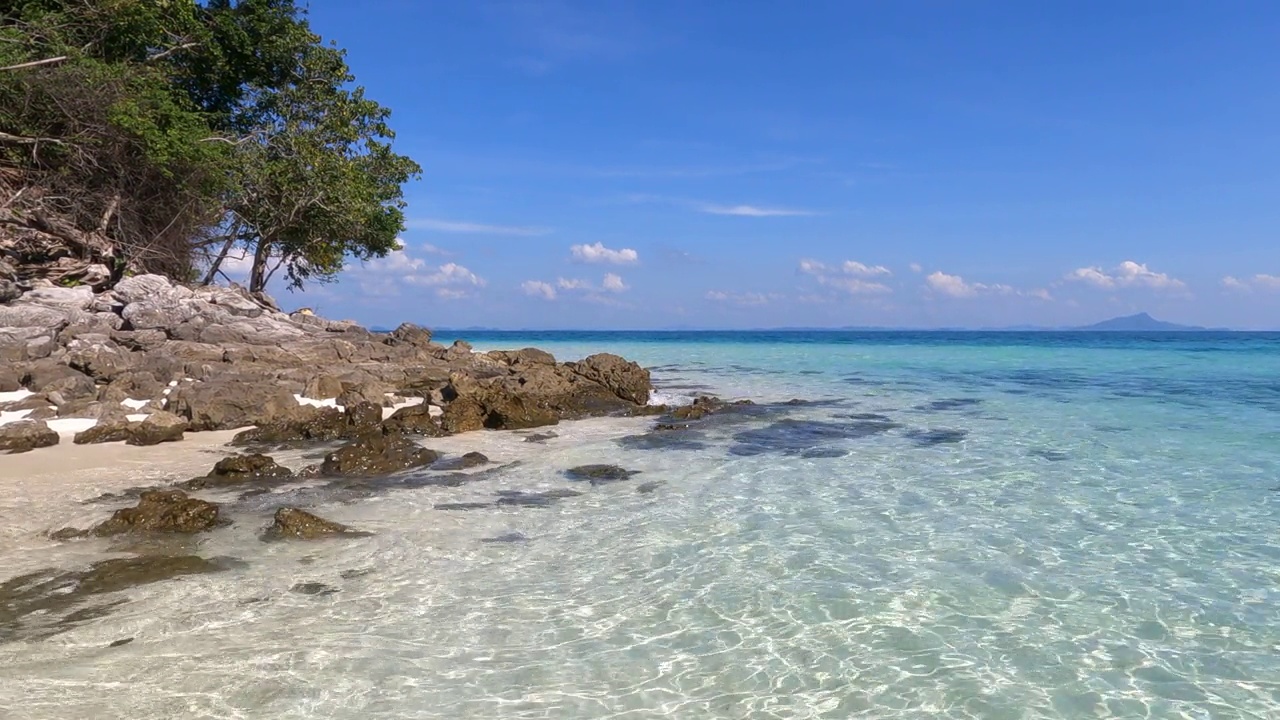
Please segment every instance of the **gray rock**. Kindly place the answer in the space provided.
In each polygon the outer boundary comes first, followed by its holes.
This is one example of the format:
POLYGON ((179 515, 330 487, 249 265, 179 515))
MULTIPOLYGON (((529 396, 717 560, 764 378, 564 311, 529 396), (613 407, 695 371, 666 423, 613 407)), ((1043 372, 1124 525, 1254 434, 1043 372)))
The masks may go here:
POLYGON ((36 448, 52 446, 57 444, 59 440, 58 434, 47 427, 45 423, 33 420, 22 420, 0 426, 0 453, 12 454, 25 452, 36 448))
POLYGON ((11 280, 0 277, 0 303, 7 303, 20 297, 23 292, 20 286, 11 280))
POLYGON ((87 285, 77 287, 59 287, 37 288, 25 293, 18 301, 19 303, 43 306, 64 312, 72 310, 87 310, 94 304, 94 295, 92 289, 87 285))
POLYGON ((252 299, 247 292, 237 287, 208 286, 194 290, 194 297, 209 302, 222 308, 232 315, 247 318, 256 318, 263 314, 264 308, 252 299))
POLYGON ((168 279, 159 275, 140 275, 124 278, 113 287, 113 294, 120 303, 127 305, 132 303, 169 298, 173 293, 174 287, 168 279))
POLYGON ((171 296, 132 302, 125 306, 121 316, 136 330, 174 328, 195 317, 198 313, 197 307, 189 301, 173 301, 171 296))
POLYGON ((73 340, 67 345, 68 365, 90 377, 105 380, 110 380, 130 370, 140 359, 133 354, 111 343, 104 337, 107 342, 95 342, 83 336, 73 340))
POLYGON ((67 313, 45 306, 30 304, 9 304, 0 306, 0 328, 41 328, 46 332, 55 332, 60 330, 68 324, 69 320, 67 313))

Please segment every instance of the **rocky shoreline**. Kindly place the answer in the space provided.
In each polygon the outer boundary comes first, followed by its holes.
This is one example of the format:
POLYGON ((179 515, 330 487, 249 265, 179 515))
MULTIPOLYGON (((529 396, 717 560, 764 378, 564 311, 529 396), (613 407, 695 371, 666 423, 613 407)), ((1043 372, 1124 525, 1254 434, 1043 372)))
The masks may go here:
POLYGON ((260 442, 351 440, 366 434, 378 423, 386 437, 408 434, 435 436, 485 429, 522 429, 552 425, 562 420, 606 415, 648 413, 651 385, 648 370, 614 355, 602 354, 563 364, 541 350, 476 353, 463 341, 447 347, 434 342, 428 329, 405 323, 389 333, 372 332, 352 322, 325 320, 306 311, 284 314, 269 297, 233 287, 186 288, 154 274, 126 278, 105 293, 82 287, 6 285, 0 306, 0 453, 22 452, 59 443, 68 434, 75 443, 119 442, 146 445, 182 439, 183 433, 256 427, 252 440, 260 442))
MULTIPOLYGON (((53 634, 97 616, 91 599, 101 594, 182 576, 228 569, 225 562, 192 554, 188 539, 240 521, 271 522, 260 534, 262 541, 298 541, 369 534, 311 514, 304 488, 358 498, 387 489, 461 485, 505 469, 476 452, 446 457, 424 446, 423 440, 484 429, 525 430, 588 417, 658 415, 668 408, 648 405, 652 388, 648 370, 615 355, 597 354, 576 362, 560 362, 540 349, 476 353, 463 341, 447 347, 432 341, 430 330, 406 323, 390 332, 372 332, 352 322, 326 320, 307 312, 283 313, 270 298, 234 287, 187 288, 151 274, 126 278, 106 292, 79 287, 3 285, 0 300, 0 457, 62 444, 122 443, 143 446, 179 441, 193 433, 237 430, 224 457, 204 475, 177 482, 170 480, 98 499, 117 507, 108 518, 87 528, 49 529, 48 540, 65 542, 97 537, 123 549, 143 540, 147 551, 94 563, 88 570, 47 569, 0 581, 0 639, 53 634), (272 449, 321 450, 323 460, 294 470, 275 463, 272 449), (50 613, 52 626, 30 621, 50 613)), ((545 507, 579 492, 562 489, 551 493, 501 493, 494 505, 545 507)), ((629 478, 632 472, 596 464, 568 470, 569 476, 591 486, 629 478)), ((529 434, 534 443, 554 434, 529 434)))

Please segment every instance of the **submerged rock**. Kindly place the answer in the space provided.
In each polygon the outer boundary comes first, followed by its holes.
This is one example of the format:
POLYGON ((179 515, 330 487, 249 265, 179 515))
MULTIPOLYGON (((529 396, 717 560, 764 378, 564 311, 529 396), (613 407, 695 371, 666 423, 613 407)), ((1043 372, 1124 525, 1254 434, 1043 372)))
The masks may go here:
POLYGON ((334 536, 353 537, 368 537, 371 533, 355 530, 349 527, 320 517, 305 511, 295 508, 284 507, 277 510, 274 516, 273 523, 263 534, 263 540, 274 540, 290 538, 308 540, 334 536))
POLYGON ((300 410, 297 417, 266 424, 240 432, 232 440, 231 445, 282 444, 310 441, 352 440, 367 435, 381 432, 381 407, 370 402, 362 402, 343 409, 328 407, 319 408, 310 407, 300 410))
POLYGON ((477 502, 458 502, 456 503, 449 503, 435 504, 432 508, 436 510, 457 511, 464 511, 489 508, 495 506, 491 503, 477 502))
POLYGON ((616 465, 606 464, 590 464, 570 468, 564 472, 567 477, 574 480, 589 481, 592 485, 596 485, 626 480, 642 471, 628 470, 616 465))
POLYGON ((862 420, 849 422, 812 421, 787 418, 777 421, 765 427, 743 431, 733 436, 736 442, 729 450, 730 454, 744 456, 758 455, 772 452, 791 455, 819 452, 818 457, 833 456, 828 453, 836 452, 827 444, 833 441, 859 439, 881 434, 901 426, 895 423, 876 420, 862 420))
POLYGON ((364 477, 388 474, 411 468, 429 465, 439 459, 439 454, 434 451, 421 447, 404 436, 379 434, 364 437, 328 454, 321 467, 322 474, 350 477, 364 477))
POLYGON ((518 532, 510 532, 500 535, 491 537, 481 538, 480 543, 521 543, 526 542, 530 539, 523 534, 518 532))
POLYGON ((59 441, 59 435, 43 422, 32 420, 21 420, 4 425, 0 425, 0 453, 16 454, 26 452, 34 449, 56 445, 59 441))
POLYGON ((133 532, 192 533, 209 530, 219 525, 219 506, 214 503, 190 497, 178 490, 152 490, 141 492, 137 506, 117 510, 111 518, 92 529, 91 534, 101 537, 133 532))
POLYGON ((665 481, 648 481, 637 486, 636 491, 639 494, 650 494, 654 492, 662 486, 665 485, 665 481))
MULTIPOLYGON (((171 556, 150 556, 110 559, 95 563, 86 570, 69 571, 52 569, 15 577, 0 583, 0 641, 12 640, 28 634, 38 637, 45 637, 67 629, 78 623, 106 615, 124 600, 69 611, 95 596, 180 577, 224 570, 225 565, 193 555, 171 556)), ((124 643, 118 640, 113 646, 124 643)))
POLYGON ((433 470, 463 470, 481 466, 491 463, 489 458, 481 453, 477 452, 469 452, 459 457, 453 458, 446 458, 437 462, 431 466, 433 470))
POLYGON ((305 582, 294 584, 289 591, 298 594, 314 596, 326 596, 338 593, 338 588, 319 582, 305 582))
POLYGON ((968 432, 964 430, 948 429, 914 429, 906 432, 905 436, 922 446, 930 446, 959 443, 967 436, 968 432))

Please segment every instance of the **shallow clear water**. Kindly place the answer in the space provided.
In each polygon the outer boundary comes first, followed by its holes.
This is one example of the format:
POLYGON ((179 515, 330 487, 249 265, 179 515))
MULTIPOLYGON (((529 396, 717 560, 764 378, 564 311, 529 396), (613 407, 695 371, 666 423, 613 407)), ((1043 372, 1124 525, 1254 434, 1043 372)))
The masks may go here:
MULTIPOLYGON (((539 345, 565 359, 607 349, 649 364, 665 398, 708 392, 772 403, 794 398, 831 402, 763 408, 754 415, 719 420, 684 444, 625 439, 646 432, 651 419, 615 419, 566 424, 543 446, 506 432, 470 435, 429 443, 451 453, 477 449, 514 466, 462 488, 396 489, 361 499, 306 495, 325 516, 376 532, 374 538, 318 544, 260 544, 255 537, 267 514, 245 506, 236 525, 203 538, 200 554, 241 558, 239 569, 137 588, 111 614, 47 639, 0 643, 0 717, 103 717, 388 718, 1096 718, 1280 718, 1280 335, 826 334, 469 334, 478 349, 539 345), (440 511, 435 504, 492 499, 499 490, 582 490, 552 506, 440 511), (614 462, 642 473, 629 481, 591 487, 565 479, 563 469, 587 462, 614 462), (318 597, 288 592, 297 582, 325 582, 339 591, 318 597), (481 541, 520 532, 521 542, 481 541), (645 481, 663 482, 647 494, 636 490, 645 481)), ((47 508, 26 513, 6 489, 5 521, 28 532, 4 537, 5 575, 51 565, 74 567, 106 549, 87 542, 58 547, 34 535, 59 521, 107 510, 47 508)))

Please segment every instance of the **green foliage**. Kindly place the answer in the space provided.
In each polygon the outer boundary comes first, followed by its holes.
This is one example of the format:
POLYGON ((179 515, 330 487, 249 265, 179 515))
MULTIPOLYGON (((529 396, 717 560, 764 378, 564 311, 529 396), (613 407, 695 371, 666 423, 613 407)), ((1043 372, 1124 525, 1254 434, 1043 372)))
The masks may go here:
POLYGON ((183 280, 205 256, 217 267, 220 255, 208 249, 242 246, 255 256, 251 287, 258 290, 281 267, 292 287, 333 278, 348 257, 369 258, 390 252, 403 225, 403 184, 420 172, 416 163, 393 152, 388 110, 365 96, 352 77, 341 50, 325 44, 291 0, 0 0, 0 67, 52 60, 20 69, 0 70, 0 132, 17 139, 0 140, 0 167, 20 170, 25 185, 58 189, 43 196, 78 198, 66 211, 83 230, 108 217, 115 254, 101 260, 121 272, 161 270, 183 280))

